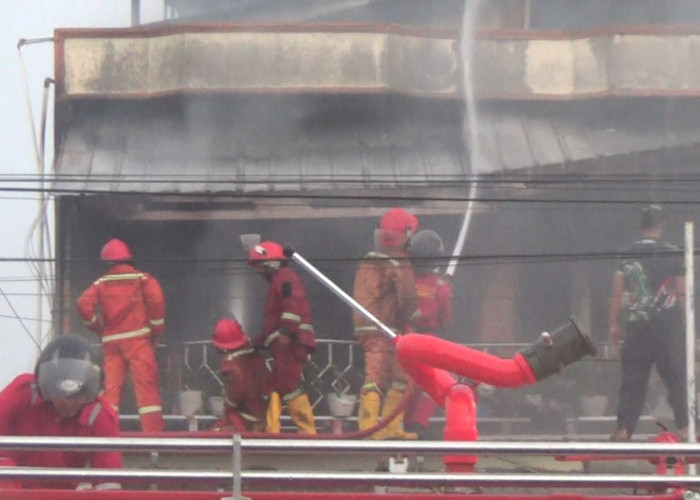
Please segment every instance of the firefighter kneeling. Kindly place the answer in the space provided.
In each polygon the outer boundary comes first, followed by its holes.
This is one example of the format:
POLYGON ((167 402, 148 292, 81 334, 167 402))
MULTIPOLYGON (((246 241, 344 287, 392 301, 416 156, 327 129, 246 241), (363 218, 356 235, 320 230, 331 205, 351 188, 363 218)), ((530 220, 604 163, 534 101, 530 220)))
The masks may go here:
POLYGON ((224 380, 224 417, 213 425, 212 430, 230 430, 235 432, 254 431, 261 432, 265 430, 265 422, 267 406, 265 399, 268 395, 269 371, 262 356, 253 348, 247 336, 236 319, 232 318, 223 318, 217 322, 214 330, 212 344, 222 353, 221 370, 224 380))

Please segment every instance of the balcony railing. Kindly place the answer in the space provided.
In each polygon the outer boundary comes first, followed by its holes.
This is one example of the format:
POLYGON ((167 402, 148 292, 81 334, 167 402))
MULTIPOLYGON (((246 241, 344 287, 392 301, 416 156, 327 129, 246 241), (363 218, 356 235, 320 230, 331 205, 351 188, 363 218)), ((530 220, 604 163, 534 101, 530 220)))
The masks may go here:
MULTIPOLYGON (((597 358, 585 358, 560 373, 535 385, 516 389, 495 389, 484 385, 478 386, 479 397, 478 412, 480 435, 497 438, 508 436, 558 435, 608 436, 615 426, 615 400, 619 383, 619 360, 611 357, 606 345, 601 344, 597 358), (594 402, 584 396, 597 395, 594 402)), ((165 417, 168 430, 206 430, 217 420, 208 404, 208 397, 222 394, 223 383, 219 374, 219 355, 209 341, 196 341, 159 347, 158 357, 162 371, 161 380, 165 417), (177 395, 183 389, 202 390, 203 407, 196 415, 186 418, 178 408, 177 395)), ((304 373, 304 387, 310 398, 319 432, 326 432, 346 428, 354 428, 356 411, 340 422, 331 414, 328 399, 329 394, 358 394, 364 378, 364 357, 361 346, 355 341, 320 339, 316 350, 311 356, 304 373)), ((664 389, 655 390, 652 383, 649 399, 638 430, 639 435, 652 435, 658 432, 656 421, 672 426, 672 417, 659 414, 658 406, 663 404, 664 389)), ((526 345, 516 343, 484 343, 468 345, 475 349, 508 358, 526 345)), ((138 416, 126 400, 122 405, 121 419, 125 430, 137 430, 138 416)), ((431 421, 432 437, 439 438, 444 419, 440 408, 431 421)), ((290 418, 283 413, 282 420, 283 430, 293 428, 290 418)))

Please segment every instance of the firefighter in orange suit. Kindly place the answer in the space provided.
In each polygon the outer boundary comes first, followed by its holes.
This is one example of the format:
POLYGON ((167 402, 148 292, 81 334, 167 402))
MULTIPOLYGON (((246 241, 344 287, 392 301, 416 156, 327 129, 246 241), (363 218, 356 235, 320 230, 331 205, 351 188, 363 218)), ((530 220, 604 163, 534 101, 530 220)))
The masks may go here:
POLYGON ((270 241, 265 241, 249 248, 249 264, 269 282, 268 292, 264 309, 263 330, 252 342, 257 349, 265 348, 269 350, 274 362, 271 379, 271 391, 269 400, 266 431, 271 432, 280 432, 280 418, 282 402, 286 403, 290 415, 300 433, 316 434, 314 418, 309 398, 301 386, 303 368, 316 344, 314 331, 311 321, 310 307, 303 282, 298 274, 287 266, 288 260, 280 244, 270 241))
MULTIPOLYGON (((408 250, 414 271, 417 305, 417 313, 411 320, 412 331, 423 333, 440 334, 452 319, 452 285, 449 277, 440 273, 441 260, 444 255, 444 247, 441 237, 434 231, 426 229, 417 232, 412 239, 411 244, 408 250)), ((427 438, 430 417, 434 415, 438 407, 437 403, 417 387, 406 408, 405 415, 405 429, 416 432, 420 438, 427 438)))
POLYGON ((102 247, 101 260, 109 264, 109 270, 82 293, 77 302, 79 314, 87 326, 101 337, 104 360, 105 387, 104 398, 118 410, 128 370, 131 376, 143 432, 158 432, 164 429, 160 396, 158 390, 158 369, 155 358, 154 349, 164 331, 165 302, 162 290, 157 280, 147 273, 135 269, 131 263, 133 256, 128 246, 118 239, 111 239, 102 247))
POLYGON ((236 319, 232 318, 221 318, 214 327, 212 343, 222 354, 220 369, 224 379, 224 417, 213 425, 213 430, 231 430, 235 432, 254 431, 260 432, 265 431, 267 404, 265 399, 268 393, 269 371, 266 366, 264 358, 253 348, 247 336, 236 319))
MULTIPOLYGON (((407 251, 412 235, 417 231, 418 221, 416 217, 401 208, 392 208, 383 215, 375 234, 375 250, 366 254, 360 262, 356 270, 353 295, 356 300, 385 325, 398 332, 406 332, 416 311, 416 301, 413 271, 407 251)), ((378 423, 380 416, 385 417, 395 410, 402 398, 409 379, 397 360, 394 342, 388 338, 363 316, 354 313, 354 333, 364 349, 365 361, 365 378, 361 391, 358 418, 359 430, 369 429, 378 423)), ((372 435, 371 439, 417 439, 417 434, 403 431, 403 411, 385 427, 372 435)))

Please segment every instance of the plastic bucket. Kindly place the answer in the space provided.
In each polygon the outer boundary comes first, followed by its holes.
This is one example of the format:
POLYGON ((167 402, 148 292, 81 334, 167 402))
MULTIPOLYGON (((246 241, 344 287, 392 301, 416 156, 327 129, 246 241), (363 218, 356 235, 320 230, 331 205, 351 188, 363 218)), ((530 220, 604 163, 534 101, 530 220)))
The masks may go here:
POLYGON ((223 417, 224 413, 224 398, 221 396, 210 396, 208 399, 208 406, 210 411, 214 416, 219 418, 223 417))
POLYGON ((327 395, 328 403, 330 412, 333 417, 341 418, 348 417, 352 414, 356 403, 357 403, 357 395, 345 394, 338 395, 333 393, 327 395))
POLYGON ((180 414, 184 416, 191 417, 201 411, 203 404, 202 391, 194 390, 187 390, 185 391, 181 391, 178 396, 178 403, 180 414))

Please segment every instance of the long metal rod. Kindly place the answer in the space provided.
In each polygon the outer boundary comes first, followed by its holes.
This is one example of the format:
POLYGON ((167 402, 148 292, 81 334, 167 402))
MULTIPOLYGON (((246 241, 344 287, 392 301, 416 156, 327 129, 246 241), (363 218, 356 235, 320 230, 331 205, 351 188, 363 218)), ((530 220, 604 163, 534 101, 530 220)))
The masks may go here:
POLYGON ((233 500, 243 500, 242 491, 242 439, 240 434, 236 433, 233 437, 233 466, 232 470, 233 474, 232 490, 233 500))
MULTIPOLYGON (((696 439, 696 393, 695 366, 695 325, 694 302, 694 223, 688 220, 685 224, 685 267, 686 271, 685 282, 686 287, 685 294, 686 332, 686 364, 688 416, 688 443, 695 443, 696 439)), ((690 474, 696 475, 696 464, 690 464, 688 470, 690 474)))
POLYGON ((390 338, 396 338, 397 334, 390 328, 377 318, 348 294, 300 255, 290 248, 285 249, 286 256, 293 260, 311 274, 331 291, 377 327, 383 333, 390 338))
MULTIPOLYGON (((325 439, 275 439, 241 438, 241 451, 252 453, 283 453, 287 452, 310 453, 369 453, 386 454, 410 453, 431 454, 461 453, 495 455, 500 454, 513 454, 551 456, 597 455, 634 457, 671 456, 700 457, 700 444, 678 443, 557 442, 525 441, 435 441, 405 442, 325 439)), ((218 452, 231 454, 231 437, 213 438, 129 438, 6 436, 0 436, 0 449, 31 450, 60 449, 66 451, 120 450, 130 452, 141 451, 218 452)))
MULTIPOLYGON (((332 471, 310 472, 278 471, 243 471, 242 478, 248 484, 280 484, 301 483, 331 484, 336 487, 342 484, 354 486, 362 482, 374 485, 437 486, 475 486, 504 488, 539 487, 558 488, 571 487, 594 488, 619 488, 650 487, 676 488, 681 487, 696 488, 700 486, 700 477, 685 475, 613 474, 572 474, 474 473, 408 473, 402 474, 379 472, 341 472, 332 471)), ((228 482, 234 474, 230 471, 184 470, 168 470, 64 468, 36 468, 2 467, 0 471, 0 479, 70 480, 90 482, 101 481, 132 483, 155 481, 169 481, 195 483, 228 482)))

